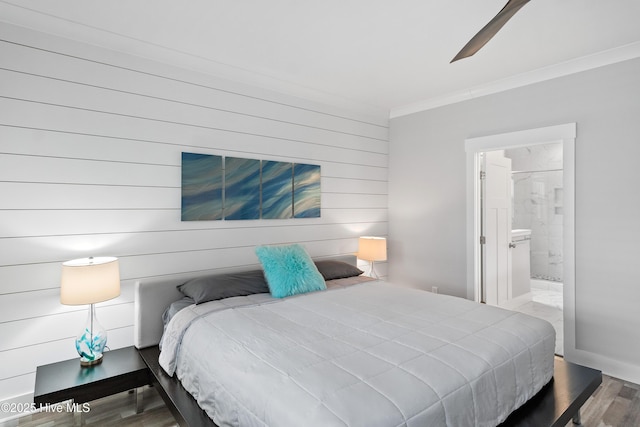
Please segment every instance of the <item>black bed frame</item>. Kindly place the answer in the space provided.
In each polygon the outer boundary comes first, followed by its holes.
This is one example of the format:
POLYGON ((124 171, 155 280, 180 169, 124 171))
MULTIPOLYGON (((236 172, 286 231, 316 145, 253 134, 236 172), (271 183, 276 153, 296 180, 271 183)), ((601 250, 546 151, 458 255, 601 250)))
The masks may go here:
MULTIPOLYGON (((594 392, 602 382, 602 376, 600 371, 565 361, 556 356, 553 379, 541 391, 528 402, 510 415, 499 427, 523 427, 527 426, 536 427, 564 427, 571 419, 576 424, 580 424, 580 409, 585 402, 594 392)), ((169 377, 159 365, 159 349, 157 345, 138 350, 141 356, 151 372, 153 383, 177 421, 179 425, 194 427, 198 426, 218 427, 198 405, 196 401, 183 387, 175 377, 169 377)))

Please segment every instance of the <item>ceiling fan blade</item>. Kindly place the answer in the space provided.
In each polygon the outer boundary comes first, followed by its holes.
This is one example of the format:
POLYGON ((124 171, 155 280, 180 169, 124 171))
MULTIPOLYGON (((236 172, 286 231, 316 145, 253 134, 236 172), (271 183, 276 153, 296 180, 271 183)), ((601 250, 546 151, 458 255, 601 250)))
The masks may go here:
POLYGON ((456 61, 473 55, 481 48, 505 25, 508 20, 530 0, 509 0, 500 12, 484 27, 472 38, 452 60, 451 63, 456 61))

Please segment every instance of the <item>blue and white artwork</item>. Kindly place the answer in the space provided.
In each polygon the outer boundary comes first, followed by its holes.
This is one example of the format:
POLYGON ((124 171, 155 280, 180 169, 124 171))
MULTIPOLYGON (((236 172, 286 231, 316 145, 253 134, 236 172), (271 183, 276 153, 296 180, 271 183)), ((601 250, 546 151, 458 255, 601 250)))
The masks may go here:
POLYGON ((299 164, 294 164, 294 218, 319 218, 321 215, 321 174, 319 165, 299 164))
POLYGON ((292 218, 293 214, 293 174, 292 163, 273 161, 262 161, 262 213, 261 217, 264 219, 283 219, 292 218))
POLYGON ((260 219, 260 160, 229 157, 225 157, 225 178, 224 217, 227 220, 235 220, 260 219))
POLYGON ((222 209, 223 205, 222 194, 222 156, 191 153, 182 152, 182 172, 181 217, 182 221, 222 220, 222 209))
POLYGON ((181 221, 272 219, 307 218, 319 218, 321 214, 321 177, 319 165, 302 164, 231 157, 182 152, 182 170, 181 221))

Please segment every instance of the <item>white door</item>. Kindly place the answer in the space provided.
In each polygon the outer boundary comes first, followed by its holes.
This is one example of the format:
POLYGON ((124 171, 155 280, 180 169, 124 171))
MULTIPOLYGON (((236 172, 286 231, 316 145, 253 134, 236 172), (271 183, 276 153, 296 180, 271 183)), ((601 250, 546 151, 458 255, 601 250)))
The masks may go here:
POLYGON ((483 165, 484 175, 483 214, 483 233, 485 240, 483 247, 483 267, 485 303, 492 305, 500 305, 510 299, 511 281, 511 253, 510 249, 512 220, 511 215, 511 159, 505 157, 501 151, 485 152, 483 165))

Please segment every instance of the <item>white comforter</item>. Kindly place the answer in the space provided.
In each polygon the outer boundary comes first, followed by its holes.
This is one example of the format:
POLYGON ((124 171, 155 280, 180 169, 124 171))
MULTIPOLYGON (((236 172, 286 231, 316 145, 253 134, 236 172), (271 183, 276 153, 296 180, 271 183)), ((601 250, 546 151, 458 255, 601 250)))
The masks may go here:
POLYGON ((264 294, 207 303, 183 309, 171 321, 163 338, 160 363, 170 375, 176 373, 184 386, 218 426, 269 426, 274 427, 327 426, 495 426, 541 389, 553 376, 555 331, 548 322, 518 313, 479 304, 466 300, 392 285, 382 282, 369 283, 275 300, 264 294))

